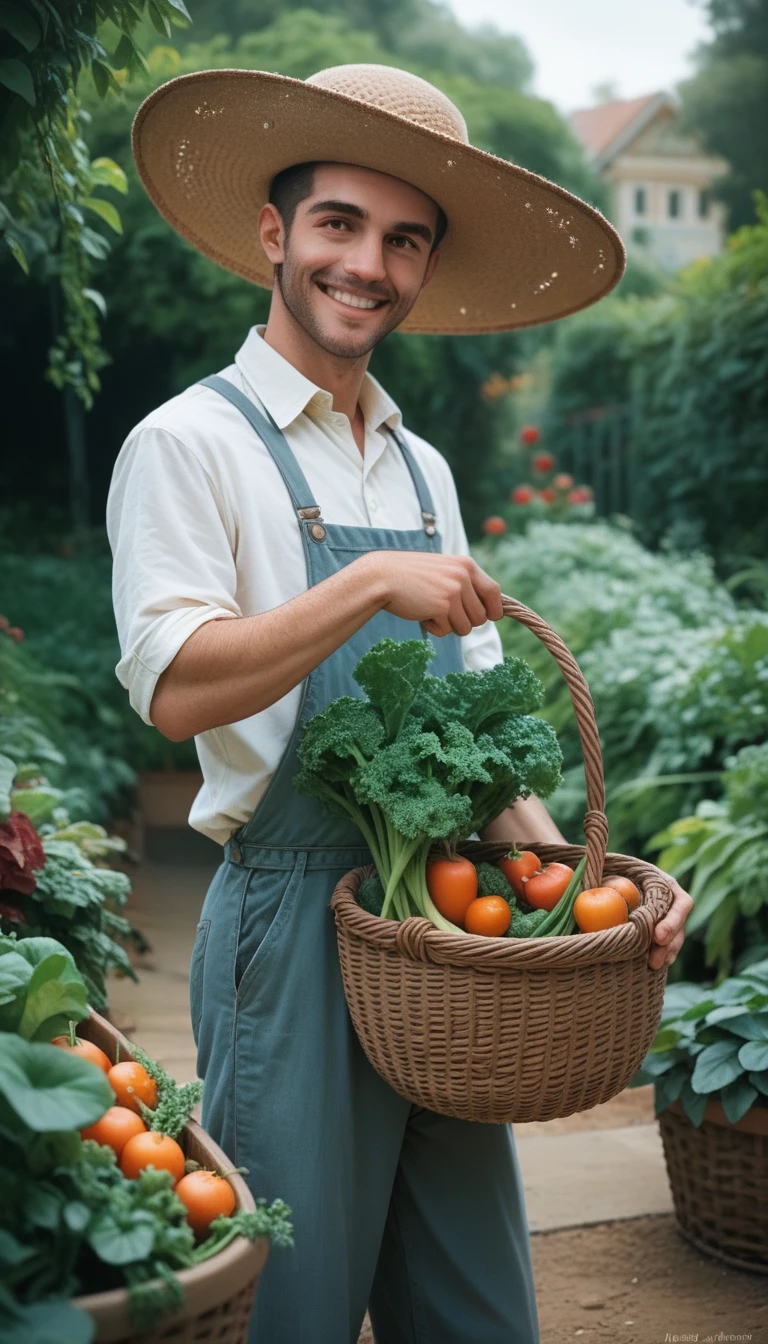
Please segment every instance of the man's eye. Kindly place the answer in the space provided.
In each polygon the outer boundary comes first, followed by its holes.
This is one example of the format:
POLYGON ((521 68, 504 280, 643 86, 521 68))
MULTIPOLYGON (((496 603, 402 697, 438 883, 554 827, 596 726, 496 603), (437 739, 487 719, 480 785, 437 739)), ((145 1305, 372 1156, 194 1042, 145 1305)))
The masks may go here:
POLYGON ((336 218, 326 221, 327 224, 333 226, 340 225, 346 228, 348 225, 346 220, 336 218))
MULTIPOLYGON (((416 246, 410 238, 405 235, 395 235, 392 239, 393 244, 404 244, 409 247, 414 247, 416 246)), ((402 247, 399 247, 398 250, 406 250, 402 247)))

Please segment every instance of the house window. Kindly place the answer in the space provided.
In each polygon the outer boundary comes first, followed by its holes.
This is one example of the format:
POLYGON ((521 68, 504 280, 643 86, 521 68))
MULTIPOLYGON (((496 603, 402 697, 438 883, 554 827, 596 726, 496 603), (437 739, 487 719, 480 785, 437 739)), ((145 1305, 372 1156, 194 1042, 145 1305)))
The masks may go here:
POLYGON ((634 190, 634 213, 637 215, 645 215, 647 206, 646 197, 646 189, 643 187, 636 187, 634 190))
POLYGON ((668 217, 675 219, 680 218, 682 213, 682 199, 680 190, 671 190, 668 194, 668 217))
POLYGON ((710 192, 708 188, 704 188, 699 191, 698 196, 698 214, 699 218, 704 219, 708 218, 710 207, 710 192))

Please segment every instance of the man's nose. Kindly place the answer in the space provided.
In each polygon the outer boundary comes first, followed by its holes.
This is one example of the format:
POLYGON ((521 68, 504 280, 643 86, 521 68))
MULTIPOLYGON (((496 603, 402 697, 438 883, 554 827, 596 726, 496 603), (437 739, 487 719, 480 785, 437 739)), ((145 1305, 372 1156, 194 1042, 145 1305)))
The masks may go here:
POLYGON ((344 262, 345 273, 356 276, 365 283, 372 283, 385 280, 387 274, 383 251, 383 240, 372 234, 360 234, 354 241, 353 245, 345 249, 344 262))

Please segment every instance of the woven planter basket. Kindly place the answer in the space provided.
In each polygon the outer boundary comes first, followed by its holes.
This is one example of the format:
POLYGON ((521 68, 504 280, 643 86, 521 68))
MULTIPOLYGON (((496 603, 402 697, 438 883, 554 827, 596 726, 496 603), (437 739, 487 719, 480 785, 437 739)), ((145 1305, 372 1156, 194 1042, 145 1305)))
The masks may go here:
MULTIPOLYGON (((259 1276, 268 1255, 268 1238, 260 1238, 254 1243, 240 1236, 219 1254, 193 1268, 179 1271, 176 1275, 184 1291, 184 1304, 179 1311, 163 1317, 152 1331, 136 1334, 130 1326, 127 1289, 117 1289, 75 1298, 72 1304, 91 1315, 96 1325, 95 1344, 158 1344, 163 1340, 179 1344, 245 1344, 259 1276)), ((211 1169, 229 1170, 232 1165, 223 1152, 197 1123, 189 1120, 179 1140, 188 1157, 211 1169)), ((79 1025, 77 1033, 98 1045, 113 1061, 119 1041, 121 1060, 132 1058, 130 1044, 108 1021, 92 1011, 89 1021, 79 1025)), ((255 1211, 255 1202, 241 1175, 233 1174, 229 1179, 236 1196, 236 1210, 255 1211)))
POLYGON ((700 1250, 738 1268, 768 1274, 768 1106, 753 1106, 737 1124, 730 1124, 719 1101, 710 1100, 701 1127, 692 1125, 678 1101, 658 1115, 678 1227, 682 1235, 700 1250))
MULTIPOLYGON (((515 939, 444 933, 417 916, 400 923, 367 914, 355 901, 359 884, 373 869, 355 869, 339 882, 332 897, 343 982, 351 1018, 368 1060, 398 1094, 427 1109, 466 1120, 495 1123, 546 1120, 587 1109, 620 1093, 638 1069, 656 1033, 662 1010, 666 968, 654 972, 647 964, 653 928, 671 906, 670 882, 655 866, 626 856, 608 854, 602 759, 592 700, 584 676, 564 643, 541 618, 520 603, 504 597, 504 613, 531 629, 558 661, 574 705, 585 762, 588 808, 584 824, 586 846, 530 844, 545 862, 564 861, 573 866, 586 854, 584 889, 599 885, 604 873, 628 875, 641 890, 642 903, 624 925, 593 934, 515 939)), ((497 859, 509 850, 508 844, 467 843, 460 850, 475 861, 497 859)))

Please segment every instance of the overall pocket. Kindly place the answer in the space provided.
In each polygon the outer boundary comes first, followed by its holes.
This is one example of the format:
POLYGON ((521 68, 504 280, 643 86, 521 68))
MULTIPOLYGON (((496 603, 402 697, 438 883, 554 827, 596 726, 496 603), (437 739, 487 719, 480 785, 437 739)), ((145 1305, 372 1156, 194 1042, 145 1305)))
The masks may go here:
POLYGON ((235 984, 238 1000, 242 1001, 269 958, 278 947, 282 936, 288 926, 297 894, 303 882, 306 854, 300 853, 293 869, 254 869, 243 896, 235 960, 235 984))
POLYGON ((199 1030, 202 1013, 204 965, 206 946, 211 923, 210 919, 203 919, 198 923, 196 935, 190 962, 189 983, 189 1002, 193 1036, 196 1047, 199 1043, 199 1030))

